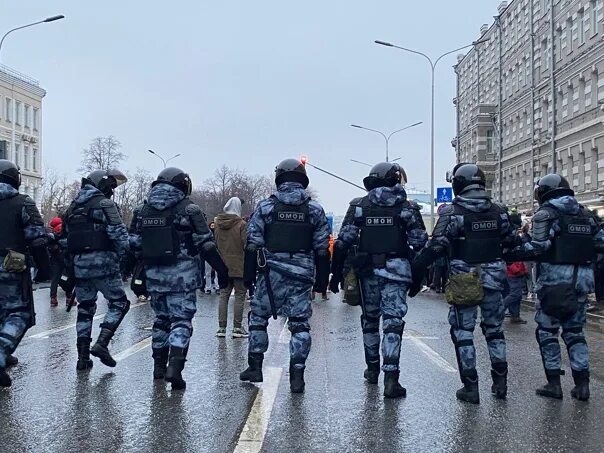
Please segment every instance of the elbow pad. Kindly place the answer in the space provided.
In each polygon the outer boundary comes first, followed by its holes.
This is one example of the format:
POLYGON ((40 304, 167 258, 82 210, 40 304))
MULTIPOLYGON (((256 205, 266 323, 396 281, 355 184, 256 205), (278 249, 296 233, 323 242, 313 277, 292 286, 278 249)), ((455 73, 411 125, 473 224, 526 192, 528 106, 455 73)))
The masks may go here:
POLYGON ((228 270, 214 242, 208 240, 201 248, 200 255, 202 259, 208 263, 218 274, 224 276, 228 275, 228 270))
POLYGON ((315 289, 319 292, 326 292, 329 281, 330 269, 330 258, 329 251, 326 249, 322 250, 315 251, 315 264, 316 268, 315 277, 315 289))

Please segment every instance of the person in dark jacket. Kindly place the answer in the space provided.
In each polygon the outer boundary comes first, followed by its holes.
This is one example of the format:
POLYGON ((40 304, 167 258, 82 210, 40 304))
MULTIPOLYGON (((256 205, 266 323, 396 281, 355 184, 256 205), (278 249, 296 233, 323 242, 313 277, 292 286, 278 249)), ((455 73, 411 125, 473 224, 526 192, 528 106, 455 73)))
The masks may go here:
POLYGON ((62 280, 65 264, 64 251, 60 243, 63 231, 63 220, 59 217, 54 217, 49 223, 49 227, 51 231, 48 247, 50 255, 51 273, 50 300, 51 307, 59 306, 57 296, 59 286, 65 291, 66 301, 68 305, 72 296, 72 288, 62 280))

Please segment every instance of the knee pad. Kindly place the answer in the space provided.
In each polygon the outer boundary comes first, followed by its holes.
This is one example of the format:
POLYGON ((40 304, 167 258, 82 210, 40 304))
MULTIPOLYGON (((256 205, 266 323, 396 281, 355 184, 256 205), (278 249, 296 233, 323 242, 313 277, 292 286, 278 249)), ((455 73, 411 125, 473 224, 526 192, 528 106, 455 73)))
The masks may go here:
POLYGON ((118 309, 125 315, 127 314, 130 308, 131 303, 130 302, 126 297, 115 300, 109 302, 109 309, 113 308, 117 308, 118 309), (123 307, 119 305, 117 303, 119 302, 123 302, 123 307))
POLYGON ((488 333, 485 334, 485 338, 487 342, 490 342, 496 340, 505 340, 505 336, 503 331, 500 332, 488 333))
POLYGON ((404 320, 400 317, 384 315, 383 320, 384 322, 390 320, 395 320, 400 322, 400 325, 390 326, 386 327, 383 329, 383 333, 386 334, 393 333, 397 335, 402 336, 405 324, 404 320))
POLYGON ((248 329, 250 332, 255 331, 261 331, 266 332, 267 330, 267 326, 263 325, 248 325, 248 329))
POLYGON ((296 317, 288 317, 288 328, 292 334, 300 333, 305 332, 309 332, 310 328, 308 325, 308 318, 296 317))
POLYGON ((379 328, 380 316, 376 317, 361 315, 361 320, 362 330, 363 334, 372 334, 379 333, 379 328))
POLYGON ((157 318, 159 319, 156 319, 153 325, 153 328, 159 330, 166 332, 170 332, 170 321, 167 319, 161 318, 157 318))

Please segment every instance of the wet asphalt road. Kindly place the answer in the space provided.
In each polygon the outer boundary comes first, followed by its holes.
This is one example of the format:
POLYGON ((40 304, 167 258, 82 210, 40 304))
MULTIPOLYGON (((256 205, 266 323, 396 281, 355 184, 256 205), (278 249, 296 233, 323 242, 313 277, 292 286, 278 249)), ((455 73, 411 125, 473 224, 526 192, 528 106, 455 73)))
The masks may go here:
MULTIPOLYGON (((312 323, 313 345, 306 374, 306 394, 290 395, 288 379, 288 334, 281 320, 271 322, 269 329, 271 343, 265 364, 265 375, 275 376, 259 387, 238 382, 238 373, 245 366, 247 340, 215 338, 217 296, 201 296, 185 377, 188 383, 187 392, 173 392, 163 383, 153 383, 149 339, 153 316, 148 304, 133 305, 110 348, 121 360, 113 370, 97 362, 90 374, 76 375, 75 310, 68 314, 63 308, 48 308, 48 289, 35 291, 39 324, 30 330, 17 352, 21 364, 10 371, 14 381, 13 388, 0 390, 0 453, 45 452, 210 452, 253 451, 255 446, 266 452, 403 452, 520 451, 527 452, 604 451, 604 334, 590 333, 590 346, 593 352, 592 400, 585 404, 570 399, 571 375, 563 377, 565 398, 562 402, 539 399, 533 389, 544 381, 540 358, 534 336, 534 322, 524 326, 506 326, 510 372, 510 395, 505 403, 491 398, 488 355, 479 328, 477 338, 482 403, 477 407, 457 402, 453 393, 460 386, 446 318, 447 305, 437 297, 424 296, 411 300, 401 358, 401 382, 409 390, 406 400, 384 401, 381 386, 366 385, 362 376, 364 365, 359 323, 360 309, 342 304, 336 295, 329 302, 315 301, 312 323), (250 432, 256 443, 244 441, 250 432)), ((99 313, 106 311, 106 304, 99 300, 99 313)), ((95 320, 95 333, 101 320, 95 320)))

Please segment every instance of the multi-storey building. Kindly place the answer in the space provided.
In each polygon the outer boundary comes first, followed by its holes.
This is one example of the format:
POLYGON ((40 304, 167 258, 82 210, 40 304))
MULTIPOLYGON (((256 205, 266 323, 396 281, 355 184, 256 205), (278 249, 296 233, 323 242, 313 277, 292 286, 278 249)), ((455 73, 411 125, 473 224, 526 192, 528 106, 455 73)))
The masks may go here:
POLYGON ((580 201, 593 208, 601 209, 604 205, 604 15, 603 0, 515 0, 501 3, 493 24, 481 26, 479 40, 467 54, 459 56, 456 68, 458 92, 454 102, 457 109, 457 135, 454 140, 458 161, 476 162, 485 169, 493 197, 509 205, 524 209, 533 209, 533 187, 538 178, 554 170, 566 177, 574 188, 580 201))
POLYGON ((20 166, 22 173, 22 179, 21 192, 28 194, 38 203, 40 202, 42 177, 42 153, 41 149, 42 115, 42 100, 46 94, 45 90, 40 87, 38 82, 23 74, 4 66, 0 65, 0 157, 11 160, 20 166))

